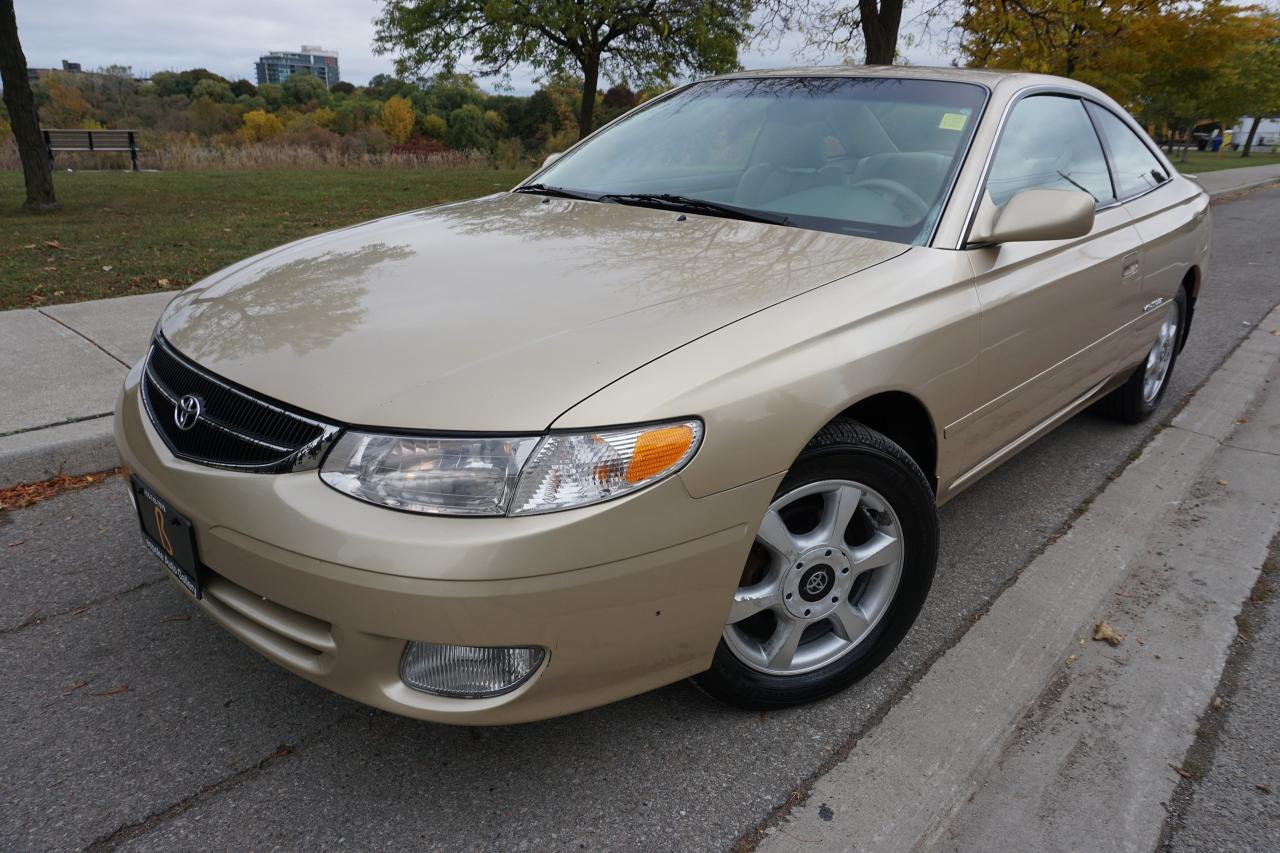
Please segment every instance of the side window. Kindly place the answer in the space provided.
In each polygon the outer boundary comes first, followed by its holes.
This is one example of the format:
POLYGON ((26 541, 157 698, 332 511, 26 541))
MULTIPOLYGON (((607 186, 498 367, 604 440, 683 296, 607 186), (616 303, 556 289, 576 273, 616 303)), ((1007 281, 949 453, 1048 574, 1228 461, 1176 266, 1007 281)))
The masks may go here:
POLYGON ((1081 101, 1076 98, 1048 95, 1026 97, 1015 105, 1003 130, 987 182, 986 188, 995 204, 1002 205, 1016 192, 1031 188, 1077 189, 1090 193, 1101 204, 1114 199, 1105 157, 1097 135, 1081 101))
POLYGON ((1169 177, 1165 169, 1143 141, 1123 121, 1108 110, 1091 105, 1090 110, 1108 147, 1111 156, 1117 193, 1123 199, 1137 194, 1165 182, 1169 177))

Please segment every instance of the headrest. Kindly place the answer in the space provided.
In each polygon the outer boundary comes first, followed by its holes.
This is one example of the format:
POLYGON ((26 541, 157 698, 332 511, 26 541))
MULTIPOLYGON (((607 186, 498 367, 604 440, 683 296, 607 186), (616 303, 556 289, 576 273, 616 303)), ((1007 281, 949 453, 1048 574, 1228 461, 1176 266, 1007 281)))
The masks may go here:
POLYGON ((826 164, 826 131, 820 123, 809 122, 801 124, 770 123, 763 129, 753 159, 755 163, 767 162, 777 168, 820 169, 826 164))

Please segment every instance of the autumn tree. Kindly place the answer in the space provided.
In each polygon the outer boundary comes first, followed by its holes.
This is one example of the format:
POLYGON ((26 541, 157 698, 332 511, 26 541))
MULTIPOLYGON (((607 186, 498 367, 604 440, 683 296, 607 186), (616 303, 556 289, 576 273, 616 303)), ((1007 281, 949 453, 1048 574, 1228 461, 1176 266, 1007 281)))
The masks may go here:
POLYGON ((1258 128, 1264 116, 1280 114, 1280 15, 1261 15, 1256 22, 1260 32, 1256 38, 1249 39, 1235 48, 1227 61, 1223 84, 1224 98, 1230 102, 1230 110, 1233 118, 1245 115, 1251 116, 1251 123, 1246 133, 1241 156, 1250 156, 1258 128))
POLYGON ((1204 0, 1196 3, 1177 3, 1144 21, 1135 41, 1140 48, 1141 67, 1136 74, 1137 90, 1131 96, 1133 109, 1149 124, 1179 129, 1189 144, 1196 124, 1205 119, 1233 122, 1246 110, 1240 99, 1240 83, 1231 76, 1231 63, 1237 52, 1268 36, 1267 20, 1255 14, 1256 8, 1238 6, 1228 0, 1204 0))
POLYGON ((54 192, 51 169, 39 127, 39 120, 29 81, 26 59, 19 41, 13 0, 0 0, 0 82, 3 86, 3 98, 19 153, 24 175, 26 193, 25 210, 42 211, 56 209, 58 205, 54 192))
POLYGON ((1152 47, 1147 41, 1159 28, 1153 25, 1172 3, 1168 0, 966 0, 956 24, 960 52, 969 66, 1003 68, 1072 77, 1108 91, 1122 101, 1137 93, 1145 53, 1152 47))
POLYGON ((415 118, 411 102, 406 98, 396 95, 389 98, 383 105, 380 120, 380 126, 394 144, 402 144, 408 139, 413 129, 415 118))
POLYGON ((1260 16, 1254 7, 1240 6, 1226 0, 966 0, 956 24, 960 51, 969 66, 1005 68, 1060 75, 1077 79, 1104 90, 1155 128, 1175 127, 1188 137, 1199 119, 1238 118, 1242 84, 1230 74, 1230 66, 1238 52, 1267 38, 1266 16, 1260 16))
POLYGON ((383 11, 376 23, 375 51, 395 54, 397 71, 405 77, 433 67, 450 73, 462 62, 470 60, 479 76, 502 76, 521 63, 551 74, 570 72, 580 74, 583 81, 578 127, 580 136, 592 131, 600 75, 619 81, 653 82, 682 74, 721 73, 738 67, 737 48, 749 33, 752 0, 484 0, 383 0, 383 11))

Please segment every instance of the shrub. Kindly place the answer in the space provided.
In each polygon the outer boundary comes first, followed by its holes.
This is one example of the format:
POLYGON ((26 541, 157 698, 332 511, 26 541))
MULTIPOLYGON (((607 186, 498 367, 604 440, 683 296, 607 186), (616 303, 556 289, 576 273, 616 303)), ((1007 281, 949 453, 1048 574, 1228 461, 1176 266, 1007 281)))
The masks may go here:
POLYGON ((447 130, 444 141, 449 148, 460 151, 487 151, 492 146, 482 111, 473 104, 467 104, 451 112, 449 117, 447 130))
POLYGON ((521 141, 517 139, 507 138, 499 140, 496 144, 494 155, 495 164, 498 168, 507 169, 515 169, 532 165, 530 160, 521 141))
POLYGON ((442 116, 434 115, 427 115, 422 121, 422 129, 424 134, 429 138, 442 141, 446 134, 448 127, 446 120, 442 116))
POLYGON ((237 133, 243 141, 253 143, 267 141, 282 134, 285 128, 283 123, 276 115, 260 110, 253 110, 246 113, 243 117, 243 124, 237 133))
POLYGON ((404 143, 396 146, 392 149, 392 154, 409 154, 423 156, 442 153, 447 150, 444 144, 438 140, 420 136, 413 136, 404 143))

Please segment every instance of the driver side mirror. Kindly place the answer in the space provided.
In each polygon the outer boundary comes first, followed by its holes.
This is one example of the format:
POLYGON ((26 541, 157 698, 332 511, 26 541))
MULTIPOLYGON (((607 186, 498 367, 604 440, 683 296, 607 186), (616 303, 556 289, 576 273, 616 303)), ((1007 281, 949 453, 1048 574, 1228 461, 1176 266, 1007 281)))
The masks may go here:
POLYGON ((969 237, 968 246, 1017 242, 1071 239, 1087 235, 1093 228, 1096 202, 1090 194, 1077 190, 1034 188, 1017 192, 1002 206, 997 207, 985 190, 969 237))
POLYGON ((543 168, 550 165, 562 156, 564 152, 555 152, 547 155, 542 164, 543 168))

